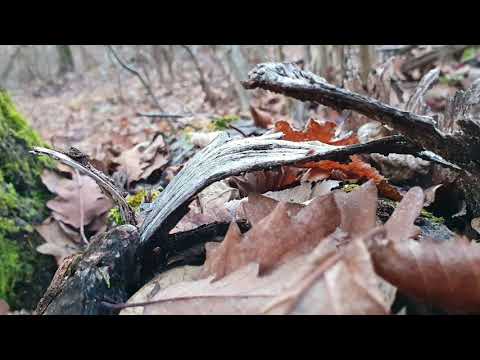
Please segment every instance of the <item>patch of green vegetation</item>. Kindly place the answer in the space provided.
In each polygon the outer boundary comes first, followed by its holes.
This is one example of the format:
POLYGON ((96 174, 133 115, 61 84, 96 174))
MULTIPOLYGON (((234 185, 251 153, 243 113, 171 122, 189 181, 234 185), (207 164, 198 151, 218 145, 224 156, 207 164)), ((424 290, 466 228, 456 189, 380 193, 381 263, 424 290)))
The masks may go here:
POLYGON ((12 308, 33 308, 48 284, 55 268, 55 263, 53 258, 37 253, 35 249, 41 242, 38 235, 34 233, 32 224, 41 222, 47 215, 45 204, 51 195, 41 182, 40 175, 44 168, 53 166, 54 162, 45 158, 34 158, 28 151, 34 146, 46 146, 37 133, 31 129, 27 122, 16 109, 6 91, 0 89, 0 241, 0 297, 6 300, 12 308))
POLYGON ((439 82, 443 85, 454 86, 461 83, 462 80, 464 80, 464 75, 444 75, 446 76, 442 76, 439 78, 439 82))
POLYGON ((474 59, 477 55, 479 51, 479 48, 477 47, 470 47, 466 49, 465 49, 463 53, 460 61, 462 62, 466 62, 474 59))
POLYGON ((212 131, 222 131, 228 129, 230 124, 235 121, 239 121, 240 117, 236 115, 226 115, 226 116, 214 118, 209 126, 212 131))
POLYGON ((344 185, 344 187, 342 189, 343 191, 348 193, 351 192, 356 189, 360 187, 360 185, 352 183, 351 183, 344 185))
POLYGON ((424 209, 422 209, 420 215, 420 217, 422 217, 429 220, 430 222, 438 224, 442 224, 445 223, 445 219, 442 217, 438 217, 434 215, 430 212, 424 209))
MULTIPOLYGON (((132 209, 136 212, 140 210, 141 205, 145 203, 146 201, 151 202, 155 201, 158 196, 160 195, 160 191, 148 191, 144 189, 134 195, 130 195, 126 197, 127 202, 132 209)), ((109 211, 108 218, 109 223, 116 226, 125 224, 122 218, 119 207, 114 207, 109 211)))

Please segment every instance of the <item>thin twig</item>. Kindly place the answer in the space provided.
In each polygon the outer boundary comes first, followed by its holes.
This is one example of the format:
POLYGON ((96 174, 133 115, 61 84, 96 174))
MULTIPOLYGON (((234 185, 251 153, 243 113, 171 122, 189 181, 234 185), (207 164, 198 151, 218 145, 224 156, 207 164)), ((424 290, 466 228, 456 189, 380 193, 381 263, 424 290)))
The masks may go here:
POLYGON ((193 115, 194 114, 180 114, 162 113, 164 112, 158 113, 148 113, 138 112, 137 111, 136 116, 154 118, 180 118, 189 117, 193 115))
POLYGON ((90 177, 98 184, 119 208, 122 218, 126 224, 136 225, 136 221, 135 214, 131 207, 128 204, 121 192, 107 176, 100 171, 94 168, 87 162, 85 165, 81 164, 65 154, 54 150, 40 147, 35 147, 29 152, 35 155, 46 155, 67 165, 75 169, 76 169, 90 177))
POLYGON ((82 194, 82 180, 79 172, 78 169, 74 169, 75 171, 75 175, 77 179, 78 189, 80 217, 80 231, 81 237, 86 246, 88 243, 88 241, 85 235, 84 226, 84 200, 82 194))
POLYGON ((138 70, 137 70, 130 65, 127 64, 122 60, 118 54, 111 45, 107 45, 107 47, 113 55, 115 58, 123 68, 136 76, 141 82, 143 86, 144 86, 151 97, 157 108, 161 111, 163 111, 163 110, 157 98, 150 87, 147 82, 138 70))
POLYGON ((245 138, 249 137, 241 130, 233 125, 229 124, 228 127, 229 128, 230 128, 236 131, 241 134, 244 138, 245 138))

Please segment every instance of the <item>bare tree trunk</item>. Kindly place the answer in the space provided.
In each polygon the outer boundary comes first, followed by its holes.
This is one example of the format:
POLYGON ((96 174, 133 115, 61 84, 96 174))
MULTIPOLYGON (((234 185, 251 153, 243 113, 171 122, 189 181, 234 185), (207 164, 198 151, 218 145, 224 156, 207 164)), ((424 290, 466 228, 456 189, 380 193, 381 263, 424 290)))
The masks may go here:
POLYGON ((175 74, 173 68, 173 64, 175 56, 175 48, 171 45, 169 45, 168 51, 163 45, 161 48, 164 57, 167 64, 170 76, 171 81, 175 81, 175 74))
POLYGON ((373 65, 373 61, 371 52, 370 47, 370 45, 360 45, 360 79, 362 80, 363 86, 367 86, 368 75, 372 69, 373 65))
POLYGON ((75 67, 74 66, 74 61, 70 45, 56 45, 58 55, 59 63, 58 75, 63 75, 69 72, 73 72, 75 67))
POLYGON ((283 49, 283 45, 275 45, 274 47, 275 53, 275 57, 276 61, 283 62, 285 61, 285 57, 283 49))
POLYGON ((2 84, 7 81, 8 78, 16 62, 15 61, 20 53, 20 52, 24 47, 26 45, 19 45, 15 50, 11 57, 10 58, 0 78, 2 84))
POLYGON ((199 81, 202 88, 206 96, 205 101, 207 101, 213 107, 215 107, 216 103, 216 97, 214 93, 212 91, 206 79, 205 80, 204 72, 199 63, 197 57, 195 53, 191 47, 187 45, 182 45, 182 46, 187 52, 192 60, 199 75, 199 81))
POLYGON ((161 45, 152 45, 152 55, 155 61, 156 71, 160 84, 164 84, 165 80, 163 68, 163 56, 161 48, 161 45))
POLYGON ((241 84, 241 82, 247 78, 248 70, 249 70, 248 63, 243 55, 241 50, 240 45, 226 45, 226 58, 229 65, 230 69, 233 74, 235 79, 234 84, 235 90, 240 101, 241 112, 245 112, 249 111, 250 103, 250 97, 241 84))
POLYGON ((98 63, 95 58, 91 55, 83 45, 80 45, 79 48, 82 56, 82 60, 86 69, 88 70, 98 67, 98 63))
POLYGON ((336 72, 337 83, 341 86, 343 86, 343 82, 345 78, 346 74, 345 57, 344 53, 345 47, 344 45, 338 45, 336 46, 335 47, 335 56, 334 65, 336 72))

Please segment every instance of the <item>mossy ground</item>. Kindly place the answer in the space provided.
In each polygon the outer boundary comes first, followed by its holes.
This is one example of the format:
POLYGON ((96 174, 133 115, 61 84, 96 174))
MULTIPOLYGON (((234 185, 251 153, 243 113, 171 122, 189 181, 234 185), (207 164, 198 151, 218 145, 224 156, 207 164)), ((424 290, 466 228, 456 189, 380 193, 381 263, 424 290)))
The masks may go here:
POLYGON ((43 168, 53 166, 52 162, 46 159, 33 158, 28 152, 32 146, 45 146, 38 135, 31 128, 26 121, 16 110, 8 94, 0 88, 0 297, 6 300, 12 308, 33 308, 48 284, 55 268, 55 263, 53 258, 39 254, 35 249, 41 242, 32 225, 40 222, 46 217, 47 213, 45 205, 50 196, 47 190, 42 183, 40 177, 43 168))

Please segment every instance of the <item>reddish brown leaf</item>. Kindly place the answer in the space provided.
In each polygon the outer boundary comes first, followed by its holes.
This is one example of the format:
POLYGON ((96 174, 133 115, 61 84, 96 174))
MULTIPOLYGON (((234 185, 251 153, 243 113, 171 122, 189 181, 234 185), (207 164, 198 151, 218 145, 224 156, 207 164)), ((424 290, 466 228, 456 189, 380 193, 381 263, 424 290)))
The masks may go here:
POLYGON ((416 241, 410 239, 396 242, 390 240, 386 246, 378 246, 372 253, 377 273, 404 293, 413 297, 425 303, 429 303, 453 312, 480 313, 480 249, 479 245, 460 239, 440 243, 429 240, 416 241))
POLYGON ((322 172, 329 172, 331 178, 345 181, 346 180, 374 180, 381 195, 396 201, 402 200, 399 192, 385 180, 385 179, 375 168, 361 160, 360 156, 354 155, 350 157, 351 162, 344 164, 334 161, 328 160, 324 160, 316 162, 310 162, 301 166, 314 169, 318 169, 322 172))
MULTIPOLYGON (((259 275, 259 268, 257 264, 251 263, 217 281, 212 277, 190 282, 177 283, 159 292, 151 298, 152 303, 145 306, 144 314, 388 314, 388 308, 378 287, 378 279, 373 270, 369 255, 362 241, 359 240, 350 244, 343 252, 315 251, 311 254, 300 256, 284 264, 270 273, 259 275)), ((324 243, 320 243, 317 248, 322 247, 324 243)))
POLYGON ((222 244, 218 245, 212 254, 207 253, 207 259, 204 267, 203 276, 216 275, 216 279, 220 278, 251 262, 258 262, 262 271, 270 269, 299 255, 311 251, 318 243, 322 239, 333 232, 339 225, 343 232, 351 235, 351 237, 362 235, 375 227, 376 191, 374 183, 370 181, 355 191, 347 194, 341 192, 331 193, 313 199, 307 206, 303 207, 293 204, 278 202, 273 211, 269 210, 274 204, 261 197, 251 197, 252 203, 244 205, 247 218, 253 219, 253 228, 242 236, 236 231, 229 232, 222 244), (221 260, 216 259, 219 255, 221 260), (234 235, 234 239, 229 238, 234 235))
POLYGON ((304 131, 299 131, 293 130, 290 126, 290 124, 285 121, 280 121, 275 123, 276 130, 282 132, 285 140, 298 142, 305 141, 318 141, 332 145, 349 145, 358 143, 358 138, 354 135, 342 139, 334 140, 336 127, 336 123, 329 122, 319 123, 312 119, 310 119, 304 131))
POLYGON ((42 175, 42 180, 49 190, 59 196, 47 202, 47 207, 53 210, 52 216, 56 219, 79 229, 81 224, 81 203, 83 207, 84 226, 86 226, 99 216, 103 214, 111 208, 112 204, 111 200, 104 195, 94 180, 87 176, 77 176, 74 172, 72 179, 64 178, 51 171, 46 170, 42 175))

